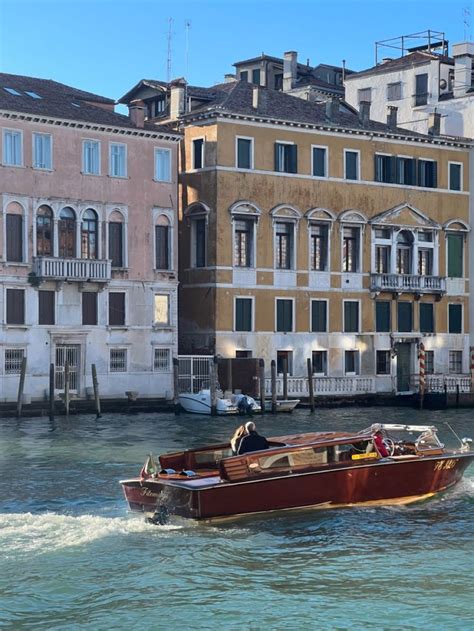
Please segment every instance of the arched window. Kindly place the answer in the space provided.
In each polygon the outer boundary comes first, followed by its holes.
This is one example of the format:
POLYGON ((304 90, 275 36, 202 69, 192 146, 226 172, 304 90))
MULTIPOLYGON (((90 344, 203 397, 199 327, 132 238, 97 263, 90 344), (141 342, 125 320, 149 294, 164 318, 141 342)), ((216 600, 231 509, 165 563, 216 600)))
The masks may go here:
POLYGON ((81 229, 81 258, 90 259, 96 259, 98 256, 98 227, 97 214, 91 209, 87 209, 83 215, 81 229))
POLYGON ((6 217, 6 260, 10 262, 22 262, 23 260, 24 241, 23 234, 24 227, 23 214, 23 207, 17 202, 11 202, 7 208, 6 217))
POLYGON ((59 256, 66 258, 73 258, 76 254, 75 238, 76 232, 76 216, 74 211, 71 208, 67 207, 61 210, 58 226, 59 240, 59 256))
POLYGON ((119 268, 124 267, 124 219, 122 213, 115 211, 109 216, 108 231, 108 256, 111 261, 111 266, 119 268))
POLYGON ((274 265, 277 270, 292 270, 296 269, 296 231, 298 222, 301 217, 301 213, 296 209, 292 207, 284 205, 279 205, 270 211, 273 220, 274 240, 274 265))
POLYGON ((167 270, 171 269, 170 258, 170 236, 171 232, 169 219, 164 215, 160 215, 157 219, 155 226, 155 267, 159 270, 167 270))
POLYGON ((51 256, 53 253, 53 212, 48 206, 43 205, 37 210, 36 221, 36 250, 37 256, 51 256))
POLYGON ((234 267, 245 268, 255 267, 255 253, 256 227, 260 213, 260 210, 253 203, 241 201, 232 205, 230 209, 233 225, 233 263, 234 267))
POLYGON ((200 203, 194 203, 185 210, 185 215, 190 223, 191 233, 191 267, 207 267, 208 246, 207 237, 209 208, 200 203))
POLYGON ((397 236, 397 274, 412 274, 413 246, 413 242, 414 238, 412 233, 407 230, 401 230, 397 236))

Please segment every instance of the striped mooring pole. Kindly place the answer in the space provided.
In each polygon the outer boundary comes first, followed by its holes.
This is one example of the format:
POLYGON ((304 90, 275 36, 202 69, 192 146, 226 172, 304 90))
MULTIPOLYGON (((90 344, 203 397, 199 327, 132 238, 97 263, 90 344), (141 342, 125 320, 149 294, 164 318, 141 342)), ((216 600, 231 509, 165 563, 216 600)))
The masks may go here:
POLYGON ((423 402, 425 390, 425 348, 423 343, 420 343, 419 350, 419 386, 420 408, 424 407, 423 406, 423 402))

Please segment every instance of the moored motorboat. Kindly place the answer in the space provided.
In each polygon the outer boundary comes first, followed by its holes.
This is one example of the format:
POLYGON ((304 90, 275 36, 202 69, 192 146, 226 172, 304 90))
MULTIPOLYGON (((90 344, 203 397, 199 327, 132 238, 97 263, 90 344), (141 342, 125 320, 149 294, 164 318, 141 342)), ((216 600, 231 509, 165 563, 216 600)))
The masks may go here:
MULTIPOLYGON (((276 413, 288 413, 293 411, 300 402, 300 399, 277 399, 276 404, 276 413)), ((265 399, 265 411, 272 412, 272 399, 265 399)))
POLYGON ((269 439, 269 449, 234 456, 228 443, 162 455, 157 460, 150 456, 138 477, 120 481, 131 510, 154 514, 159 519, 163 513, 198 519, 218 519, 244 514, 299 508, 329 508, 359 505, 389 505, 406 504, 431 497, 455 485, 474 458, 474 452, 470 450, 470 439, 460 439, 459 448, 447 449, 440 441, 435 427, 392 424, 376 424, 360 432, 319 432, 282 436, 269 439), (377 431, 382 433, 385 443, 383 448, 377 441, 377 431))
MULTIPOLYGON (((216 401, 216 411, 218 415, 252 414, 261 412, 260 404, 250 396, 242 394, 237 394, 230 397, 217 396, 216 401)), ((203 389, 196 393, 181 393, 178 398, 179 403, 186 412, 196 414, 207 415, 211 415, 211 394, 209 389, 203 389)))

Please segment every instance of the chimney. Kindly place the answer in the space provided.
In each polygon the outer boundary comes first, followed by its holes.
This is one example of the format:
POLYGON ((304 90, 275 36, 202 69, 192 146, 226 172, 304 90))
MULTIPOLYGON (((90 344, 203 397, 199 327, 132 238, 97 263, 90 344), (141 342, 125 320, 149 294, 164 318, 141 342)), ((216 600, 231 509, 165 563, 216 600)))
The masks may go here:
POLYGON ((368 126, 369 121, 370 119, 370 110, 371 102, 369 101, 361 101, 359 104, 359 121, 362 126, 368 126))
POLYGON ((224 75, 224 82, 227 83, 231 83, 237 81, 236 75, 231 73, 229 73, 224 75))
POLYGON ((284 52, 283 84, 283 91, 286 92, 290 90, 295 87, 297 78, 297 52, 294 51, 284 52))
POLYGON ((464 42, 459 44, 453 45, 452 49, 452 53, 455 62, 454 69, 454 86, 453 91, 454 97, 463 97, 471 87, 472 82, 471 79, 473 67, 472 61, 474 56, 474 42, 464 42))
POLYGON ((177 119, 181 115, 185 113, 185 92, 186 82, 184 78, 174 79, 170 84, 170 118, 173 120, 177 119))
POLYGON ((428 135, 438 136, 440 135, 441 119, 441 114, 436 112, 429 113, 428 124, 428 135))
POLYGON ((252 107, 257 110, 260 111, 264 110, 266 105, 267 99, 268 94, 266 90, 260 86, 254 85, 252 89, 252 107))
POLYGON ((136 127, 142 128, 144 127, 146 107, 143 101, 139 99, 131 101, 128 105, 129 113, 129 117, 131 121, 136 127))
POLYGON ((398 107, 389 105, 387 108, 387 124, 390 128, 391 129, 396 129, 397 127, 397 119, 398 107))
POLYGON ((336 97, 329 97, 326 101, 326 117, 331 121, 335 120, 339 111, 339 106, 340 100, 336 97))

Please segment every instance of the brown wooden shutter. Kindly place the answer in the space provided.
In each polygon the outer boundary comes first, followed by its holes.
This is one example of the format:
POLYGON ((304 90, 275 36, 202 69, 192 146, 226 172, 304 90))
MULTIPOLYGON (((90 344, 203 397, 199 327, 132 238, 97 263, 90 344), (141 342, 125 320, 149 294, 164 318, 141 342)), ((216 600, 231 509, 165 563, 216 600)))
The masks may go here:
POLYGON ((55 292, 53 291, 40 290, 38 293, 38 304, 39 308, 38 317, 38 323, 45 325, 55 325, 55 292))
POLYGON ((18 262, 22 262, 23 258, 23 219, 21 215, 7 214, 6 228, 7 250, 7 261, 18 262))
POLYGON ((121 293, 109 292, 109 326, 121 326, 125 324, 125 294, 121 293))
POLYGON ((156 225, 155 229, 156 257, 156 269, 161 269, 165 270, 169 269, 169 249, 168 245, 169 237, 169 226, 156 225))
POLYGON ((82 325, 97 325, 97 292, 82 292, 82 325))
POLYGON ((25 293, 23 289, 7 289, 7 324, 25 324, 25 308, 24 295, 25 293))
POLYGON ((109 222, 109 257, 112 262, 112 267, 123 267, 123 224, 120 222, 109 222))

